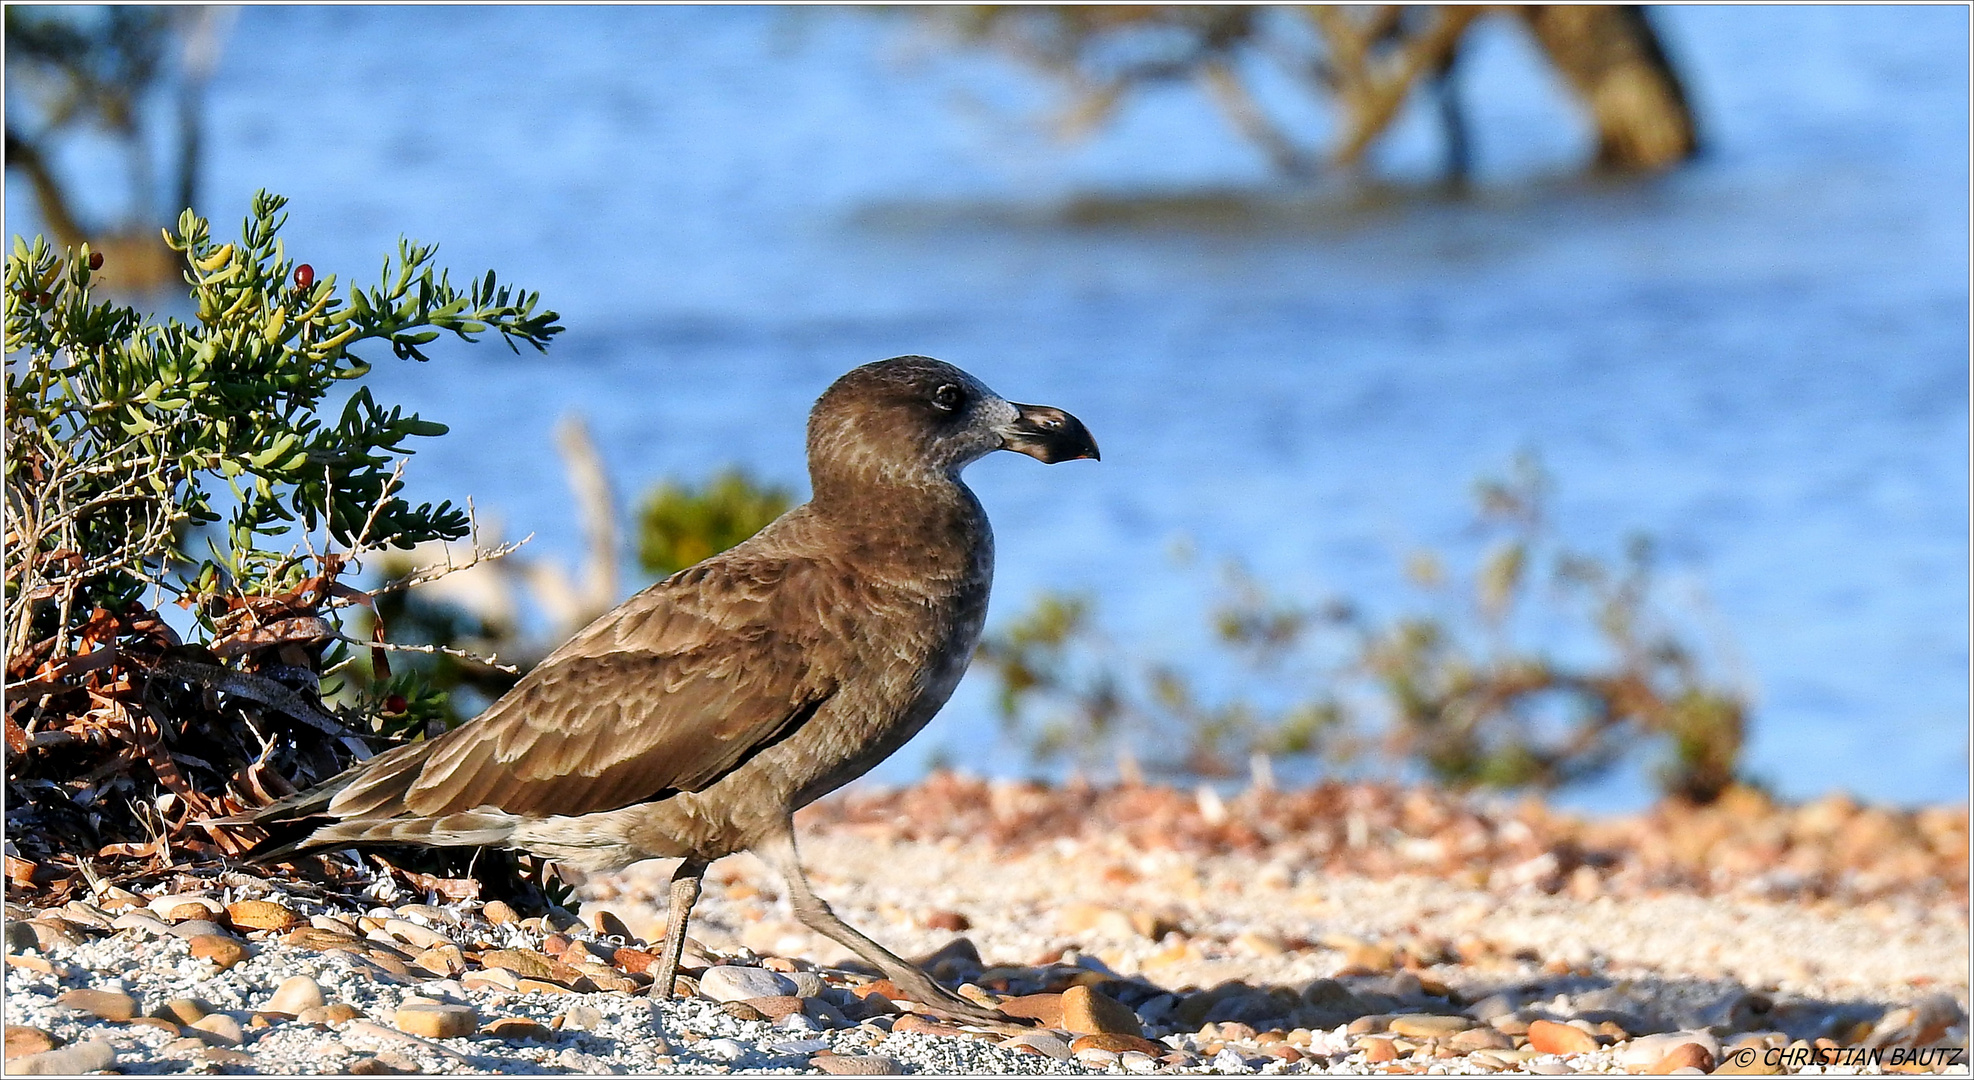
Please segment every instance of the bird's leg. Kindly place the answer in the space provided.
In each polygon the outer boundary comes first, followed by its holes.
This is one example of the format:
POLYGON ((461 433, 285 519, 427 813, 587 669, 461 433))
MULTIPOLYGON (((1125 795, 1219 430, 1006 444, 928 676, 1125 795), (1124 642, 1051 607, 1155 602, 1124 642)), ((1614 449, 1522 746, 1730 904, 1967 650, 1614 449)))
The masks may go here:
POLYGON ((792 830, 751 850, 781 874, 787 884, 788 896, 795 915, 805 926, 838 942, 872 965, 915 1001, 941 1012, 953 1014, 975 1022, 1006 1026, 1011 1019, 1003 1013, 968 1000, 944 988, 917 967, 899 957, 845 923, 824 901, 814 894, 798 862, 792 830))
POLYGON ((689 857, 681 861, 672 876, 669 888, 669 904, 666 933, 651 992, 652 996, 669 1000, 674 995, 676 975, 684 946, 689 915, 700 894, 701 880, 708 865, 706 861, 689 857))

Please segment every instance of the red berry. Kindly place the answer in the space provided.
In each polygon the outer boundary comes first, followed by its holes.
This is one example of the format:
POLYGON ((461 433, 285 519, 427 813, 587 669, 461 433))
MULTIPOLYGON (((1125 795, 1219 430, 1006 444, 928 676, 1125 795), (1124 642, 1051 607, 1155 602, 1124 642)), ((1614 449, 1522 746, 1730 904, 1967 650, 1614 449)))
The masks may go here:
POLYGON ((54 295, 45 291, 38 294, 37 303, 43 307, 49 307, 53 305, 55 301, 54 295))
POLYGON ((104 256, 99 252, 92 252, 89 257, 88 262, 89 267, 92 271, 101 269, 104 263, 104 256))
POLYGON ((394 714, 404 713, 408 708, 408 701, 403 695, 389 695, 384 704, 385 711, 394 714))
POLYGON ((294 273, 294 281, 297 289, 305 291, 311 288, 314 282, 314 272, 310 264, 303 263, 296 266, 294 273))

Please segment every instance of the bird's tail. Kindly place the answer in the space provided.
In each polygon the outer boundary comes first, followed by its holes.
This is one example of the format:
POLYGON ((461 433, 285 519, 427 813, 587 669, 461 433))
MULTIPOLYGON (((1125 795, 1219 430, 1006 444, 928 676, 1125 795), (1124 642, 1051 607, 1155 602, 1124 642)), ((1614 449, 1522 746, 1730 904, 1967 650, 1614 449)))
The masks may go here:
POLYGON ((246 855, 248 862, 275 862, 292 855, 314 851, 381 845, 464 846, 501 846, 507 843, 523 819, 487 806, 470 811, 431 817, 352 818, 348 819, 316 818, 272 822, 268 827, 270 836, 246 855))
POLYGON ((432 741, 421 741, 389 750, 308 790, 277 801, 248 814, 216 821, 222 824, 257 824, 270 835, 246 854, 249 862, 268 862, 305 852, 373 845, 496 846, 506 843, 521 819, 485 805, 468 811, 430 816, 407 814, 404 801, 433 747, 432 741))

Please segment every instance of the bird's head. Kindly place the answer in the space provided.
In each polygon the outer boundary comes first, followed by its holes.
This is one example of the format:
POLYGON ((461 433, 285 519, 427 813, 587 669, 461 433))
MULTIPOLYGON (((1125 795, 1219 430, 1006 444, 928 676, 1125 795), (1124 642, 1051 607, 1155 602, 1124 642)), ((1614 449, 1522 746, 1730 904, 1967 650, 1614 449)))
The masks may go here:
POLYGON ((837 476, 909 481, 938 476, 954 476, 963 467, 995 450, 1012 450, 1051 464, 1079 458, 1099 459, 1098 447, 1085 426, 1071 414, 1055 407, 1010 403, 960 368, 923 356, 903 356, 861 366, 842 376, 825 391, 812 410, 807 431, 811 474, 818 485, 837 476))

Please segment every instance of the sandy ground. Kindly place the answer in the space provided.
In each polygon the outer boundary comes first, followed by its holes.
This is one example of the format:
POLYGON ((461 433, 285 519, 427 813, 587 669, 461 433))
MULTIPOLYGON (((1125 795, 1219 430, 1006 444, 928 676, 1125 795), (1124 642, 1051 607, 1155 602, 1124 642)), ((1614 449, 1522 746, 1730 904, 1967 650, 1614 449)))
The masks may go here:
MULTIPOLYGON (((1068 948, 1094 957, 1111 969, 1174 990, 1242 980, 1253 986, 1300 985, 1350 970, 1355 949, 1421 952, 1463 942, 1484 961, 1429 964, 1420 969, 1472 1001, 1506 991, 1525 1001, 1603 990, 1661 1028, 1718 1024, 1752 992, 1804 1017, 1863 1017, 1941 991, 1969 1003, 1968 910, 1885 898, 1854 907, 1829 901, 1781 902, 1684 894, 1578 899, 1531 888, 1498 893, 1423 876, 1380 880, 1323 874, 1244 857, 1141 853, 1065 839, 1018 857, 963 843, 891 841, 834 830, 805 836, 801 848, 814 886, 848 920, 903 955, 929 954, 956 934, 933 926, 941 913, 958 913, 986 963, 1029 964, 1068 948), (1131 926, 1132 915, 1149 916, 1178 929, 1155 942, 1131 926)), ((695 915, 693 935, 715 948, 740 946, 834 963, 850 954, 789 920, 772 872, 744 854, 718 864, 695 915)), ((666 863, 650 863, 592 887, 599 901, 641 933, 661 926, 666 863)), ((1343 977, 1374 984, 1382 971, 1343 977)))
POLYGON ((583 884, 585 926, 520 920, 470 901, 436 906, 380 875, 355 902, 220 869, 51 909, 8 904, 6 995, 8 1072, 255 1073, 975 1073, 1640 1072, 1677 1066, 1745 1072, 1967 1071, 1970 954, 1964 807, 1898 813, 1834 802, 1801 807, 1733 806, 1591 827, 1540 811, 1478 808, 1449 797, 1363 788, 1229 801, 1161 790, 1043 791, 949 779, 808 814, 801 845, 814 887, 851 923, 971 994, 1065 1002, 1076 992, 1106 997, 1124 1012, 1090 1028, 1063 1017, 1053 1034, 954 1028, 877 997, 842 948, 793 923, 767 868, 746 854, 716 863, 692 922, 694 997, 657 1002, 636 981, 661 930, 668 865, 652 862, 583 884), (1941 1048, 1930 1057, 1805 1061, 1815 1048, 1941 1048), (287 913, 279 930, 236 917, 242 899, 265 900, 287 913), (703 981, 769 986, 715 1002, 703 981), (409 1033, 449 1009, 460 1029, 409 1033), (282 1008, 298 979, 317 1006, 282 1008))

